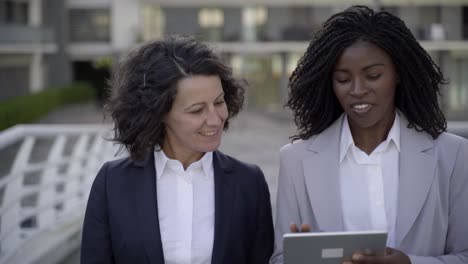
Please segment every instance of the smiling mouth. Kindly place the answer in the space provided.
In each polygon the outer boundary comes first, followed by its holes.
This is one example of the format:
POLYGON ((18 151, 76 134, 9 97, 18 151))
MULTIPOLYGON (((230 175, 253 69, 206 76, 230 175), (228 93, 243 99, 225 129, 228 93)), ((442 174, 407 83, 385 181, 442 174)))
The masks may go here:
POLYGON ((356 104, 351 106, 351 109, 355 112, 359 114, 363 114, 368 112, 371 108, 372 106, 371 104, 363 103, 361 104, 356 104))
POLYGON ((365 109, 370 107, 370 104, 356 104, 358 105, 353 105, 352 108, 355 109, 360 110, 365 109))
POLYGON ((200 132, 201 135, 206 136, 212 136, 217 134, 218 132, 218 130, 213 130, 215 131, 208 131, 200 132))

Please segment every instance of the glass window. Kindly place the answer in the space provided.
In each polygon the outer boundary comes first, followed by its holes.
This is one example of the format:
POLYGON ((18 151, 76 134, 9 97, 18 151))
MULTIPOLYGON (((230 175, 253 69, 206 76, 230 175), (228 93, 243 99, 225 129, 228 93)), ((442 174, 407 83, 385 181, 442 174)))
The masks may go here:
POLYGON ((248 107, 273 111, 278 111, 281 107, 280 98, 281 72, 283 68, 281 58, 278 54, 266 54, 258 55, 250 54, 245 56, 234 54, 231 58, 230 63, 233 69, 233 73, 238 77, 246 79, 249 84, 247 92, 247 101, 248 107))
POLYGON ((468 71, 468 58, 460 58, 454 60, 454 71, 452 71, 450 78, 449 101, 449 105, 450 111, 468 111, 468 75, 466 74, 468 71))
POLYGON ((28 13, 29 7, 27 2, 15 1, 10 1, 6 0, 8 1, 0 1, 0 23, 11 24, 27 24, 28 22, 28 13))
POLYGON ((198 23, 200 26, 202 38, 209 41, 221 41, 223 37, 224 15, 223 11, 218 8, 201 8, 198 13, 198 23))
POLYGON ((89 42, 110 41, 110 11, 107 9, 71 9, 70 12, 70 31, 70 40, 76 42, 89 42))
POLYGON ((245 7, 242 13, 243 35, 243 41, 250 41, 265 40, 265 26, 267 19, 267 10, 265 7, 258 6, 254 7, 245 7))
POLYGON ((145 5, 142 9, 142 40, 147 41, 160 38, 164 35, 165 22, 165 18, 163 10, 159 6, 151 5, 145 5))

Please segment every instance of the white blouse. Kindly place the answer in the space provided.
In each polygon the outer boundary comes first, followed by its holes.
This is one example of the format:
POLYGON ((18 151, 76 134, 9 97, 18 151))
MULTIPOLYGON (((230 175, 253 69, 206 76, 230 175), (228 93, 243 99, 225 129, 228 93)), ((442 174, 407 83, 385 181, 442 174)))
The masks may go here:
POLYGON ((162 150, 154 152, 157 182, 157 199, 160 228, 165 264, 206 264, 211 262, 214 234, 214 185, 213 152, 208 152, 198 161, 193 163, 184 171, 182 163, 176 160, 169 159, 162 150))
POLYGON ((382 230, 388 231, 387 246, 395 247, 395 233, 399 170, 400 132, 400 120, 398 112, 386 140, 379 144, 369 156, 364 152, 355 146, 346 116, 343 120, 340 143, 340 165, 339 165, 344 224, 347 231, 382 230))

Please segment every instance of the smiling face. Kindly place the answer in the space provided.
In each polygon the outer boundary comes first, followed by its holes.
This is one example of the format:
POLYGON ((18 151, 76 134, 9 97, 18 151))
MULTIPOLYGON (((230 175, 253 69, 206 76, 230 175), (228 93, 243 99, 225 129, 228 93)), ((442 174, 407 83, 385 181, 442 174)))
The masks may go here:
POLYGON ((348 116, 348 120, 352 131, 366 129, 389 130, 393 123, 395 112, 395 93, 398 80, 398 75, 391 59, 387 53, 376 45, 369 42, 358 41, 344 50, 334 67, 333 77, 333 89, 336 96, 342 107, 348 116))
POLYGON ((170 158, 177 159, 183 162, 187 161, 192 162, 197 160, 206 152, 210 152, 215 150, 219 147, 225 122, 228 116, 227 106, 225 102, 223 89, 220 78, 216 76, 195 75, 180 80, 177 85, 177 92, 171 109, 164 119, 166 127, 166 134, 163 145, 163 150, 170 158))

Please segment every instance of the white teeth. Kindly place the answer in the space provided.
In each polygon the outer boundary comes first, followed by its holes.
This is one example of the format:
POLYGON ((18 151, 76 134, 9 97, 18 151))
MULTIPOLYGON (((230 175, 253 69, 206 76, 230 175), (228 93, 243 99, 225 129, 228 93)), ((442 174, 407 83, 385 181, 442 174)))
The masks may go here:
POLYGON ((212 136, 216 134, 218 132, 216 131, 211 131, 209 132, 200 132, 200 134, 202 134, 204 136, 212 136))
POLYGON ((369 107, 371 105, 367 104, 361 104, 357 105, 354 105, 353 108, 358 109, 364 109, 369 107))

